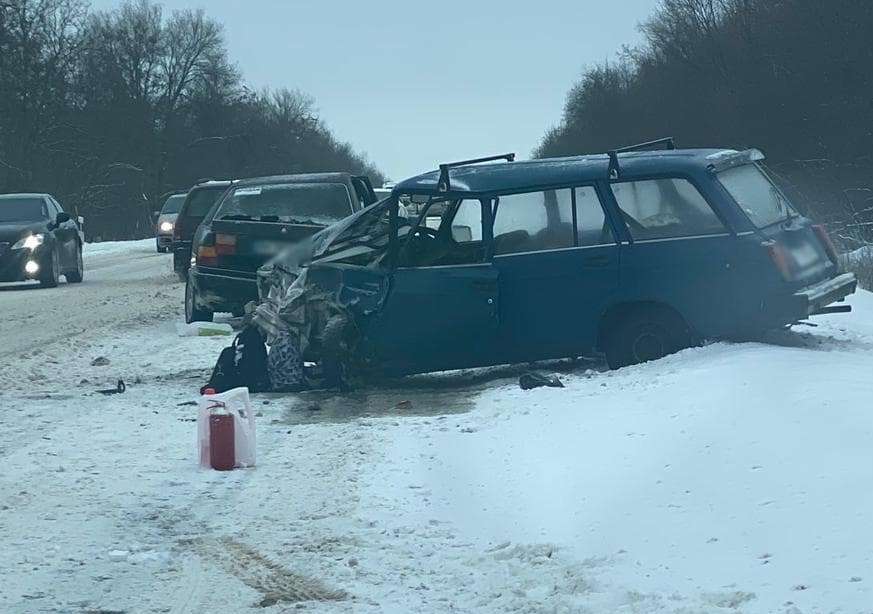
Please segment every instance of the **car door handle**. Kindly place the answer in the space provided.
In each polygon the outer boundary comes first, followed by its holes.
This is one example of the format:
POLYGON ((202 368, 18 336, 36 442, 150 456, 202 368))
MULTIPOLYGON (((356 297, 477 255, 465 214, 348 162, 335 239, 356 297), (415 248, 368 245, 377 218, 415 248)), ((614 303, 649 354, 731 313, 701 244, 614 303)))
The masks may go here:
POLYGON ((611 263, 611 258, 607 256, 593 256, 584 259, 583 263, 588 266, 595 266, 599 267, 606 266, 611 263))

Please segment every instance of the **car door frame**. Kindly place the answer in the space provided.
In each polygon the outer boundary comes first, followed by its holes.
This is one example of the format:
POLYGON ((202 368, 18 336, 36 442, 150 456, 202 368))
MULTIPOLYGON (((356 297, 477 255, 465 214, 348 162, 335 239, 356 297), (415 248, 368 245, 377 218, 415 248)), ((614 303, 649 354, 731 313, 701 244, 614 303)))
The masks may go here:
MULTIPOLYGON (((519 331, 508 330, 514 319, 517 328, 519 319, 540 319, 542 311, 534 305, 513 304, 510 296, 501 296, 501 328, 500 336, 504 343, 503 353, 509 362, 555 358, 572 357, 590 353, 595 349, 598 326, 602 314, 619 290, 621 261, 620 236, 610 212, 602 181, 594 179, 542 186, 536 186, 497 193, 492 198, 509 195, 564 190, 570 190, 573 239, 573 246, 499 255, 493 254, 493 241, 488 255, 492 261, 499 260, 505 269, 518 259, 542 260, 547 269, 557 261, 564 268, 571 285, 551 288, 554 299, 565 301, 564 313, 557 316, 554 332, 540 330, 532 335, 529 330, 519 331), (593 187, 603 212, 604 220, 612 232, 612 243, 593 245, 579 245, 577 188, 593 187), (597 286, 602 295, 588 302, 586 290, 597 286), (587 283, 586 271, 601 273, 596 283, 587 283), (584 305, 588 306, 585 317, 576 317, 584 305)), ((501 275, 501 290, 510 283, 510 272, 501 275)), ((493 216, 491 232, 493 237, 493 224, 500 212, 499 203, 493 216)), ((547 282, 541 290, 548 291, 551 286, 547 282)), ((544 300, 543 296, 537 296, 535 300, 544 300)))
POLYGON ((61 224, 57 224, 57 218, 60 213, 64 213, 62 206, 50 195, 46 195, 46 202, 47 208, 50 213, 49 227, 51 230, 58 256, 61 273, 70 268, 73 261, 73 256, 71 252, 71 243, 75 243, 74 234, 70 228, 70 221, 61 224))
MULTIPOLYGON (((722 298, 726 296, 743 297, 742 280, 736 273, 741 257, 742 245, 740 239, 752 233, 737 228, 733 216, 724 210, 720 192, 701 177, 692 173, 677 171, 626 175, 601 181, 604 185, 604 205, 621 235, 621 291, 617 299, 617 303, 649 303, 665 305, 678 313, 695 336, 720 336, 730 330, 729 323, 739 311, 747 311, 747 307, 722 298), (660 180, 678 180, 688 181, 706 202, 724 228, 725 232, 649 239, 635 239, 623 215, 612 189, 612 184, 660 180), (700 284, 677 279, 675 275, 664 276, 668 283, 660 285, 653 266, 659 259, 647 257, 644 252, 651 252, 653 246, 661 245, 680 253, 682 247, 697 248, 703 243, 717 243, 718 251, 699 252, 711 257, 710 268, 722 275, 720 281, 704 277, 703 288, 711 284, 715 293, 702 290, 700 284), (640 274, 640 262, 645 262, 650 271, 640 274)), ((691 264, 700 265, 700 259, 690 259, 691 264)), ((687 274, 689 269, 684 266, 683 271, 687 274)))
MULTIPOLYGON (((499 329, 499 290, 497 269, 487 256, 490 243, 491 214, 490 201, 477 196, 457 195, 457 202, 474 199, 479 201, 482 214, 483 257, 481 262, 448 265, 400 266, 398 257, 411 233, 404 237, 398 237, 398 200, 395 195, 391 208, 391 233, 388 262, 388 292, 382 308, 369 327, 369 333, 379 365, 388 373, 405 374, 484 366, 501 363, 496 340, 499 329), (412 306, 420 308, 418 313, 409 313, 412 306)), ((444 219, 449 224, 440 231, 448 232, 459 207, 457 203, 444 219)), ((414 229, 423 224, 430 204, 415 218, 414 229)))

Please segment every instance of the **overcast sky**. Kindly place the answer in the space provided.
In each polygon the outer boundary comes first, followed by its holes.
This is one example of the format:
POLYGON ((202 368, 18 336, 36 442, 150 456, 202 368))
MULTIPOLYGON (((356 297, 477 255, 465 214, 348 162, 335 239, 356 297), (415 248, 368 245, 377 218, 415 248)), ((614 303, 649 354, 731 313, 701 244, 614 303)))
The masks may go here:
MULTIPOLYGON (((163 0, 166 9, 201 8, 224 25, 229 52, 252 87, 297 88, 314 96, 321 117, 335 134, 369 156, 391 179, 397 180, 432 169, 440 162, 514 151, 522 158, 528 157, 546 130, 559 121, 566 93, 585 67, 614 57, 623 45, 639 41, 638 24, 654 10, 658 0, 547 0, 516 2, 509 0, 439 0, 419 3, 414 0, 163 0)), ((92 0, 93 8, 108 8, 121 4, 121 0, 92 0)))

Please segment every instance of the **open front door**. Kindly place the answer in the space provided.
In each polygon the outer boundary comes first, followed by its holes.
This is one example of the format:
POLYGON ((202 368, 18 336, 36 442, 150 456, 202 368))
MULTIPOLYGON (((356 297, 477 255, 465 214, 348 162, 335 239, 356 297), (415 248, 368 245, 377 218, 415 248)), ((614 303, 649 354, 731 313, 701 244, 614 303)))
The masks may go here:
POLYGON ((369 334, 375 353, 387 372, 400 374, 472 367, 494 363, 495 339, 498 326, 498 272, 491 263, 395 269, 391 290, 385 305, 369 334))

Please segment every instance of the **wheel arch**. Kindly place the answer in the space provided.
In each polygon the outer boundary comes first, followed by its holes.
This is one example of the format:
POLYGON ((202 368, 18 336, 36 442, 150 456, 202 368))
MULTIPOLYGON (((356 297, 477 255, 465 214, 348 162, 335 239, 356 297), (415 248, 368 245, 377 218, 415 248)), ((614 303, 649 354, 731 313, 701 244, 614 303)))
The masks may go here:
POLYGON ((630 315, 643 312, 650 313, 655 313, 671 321, 691 337, 695 336, 693 331, 686 319, 677 308, 666 302, 655 300, 639 300, 616 303, 610 306, 602 315, 598 323, 596 343, 596 349, 602 351, 609 335, 621 321, 630 315))

